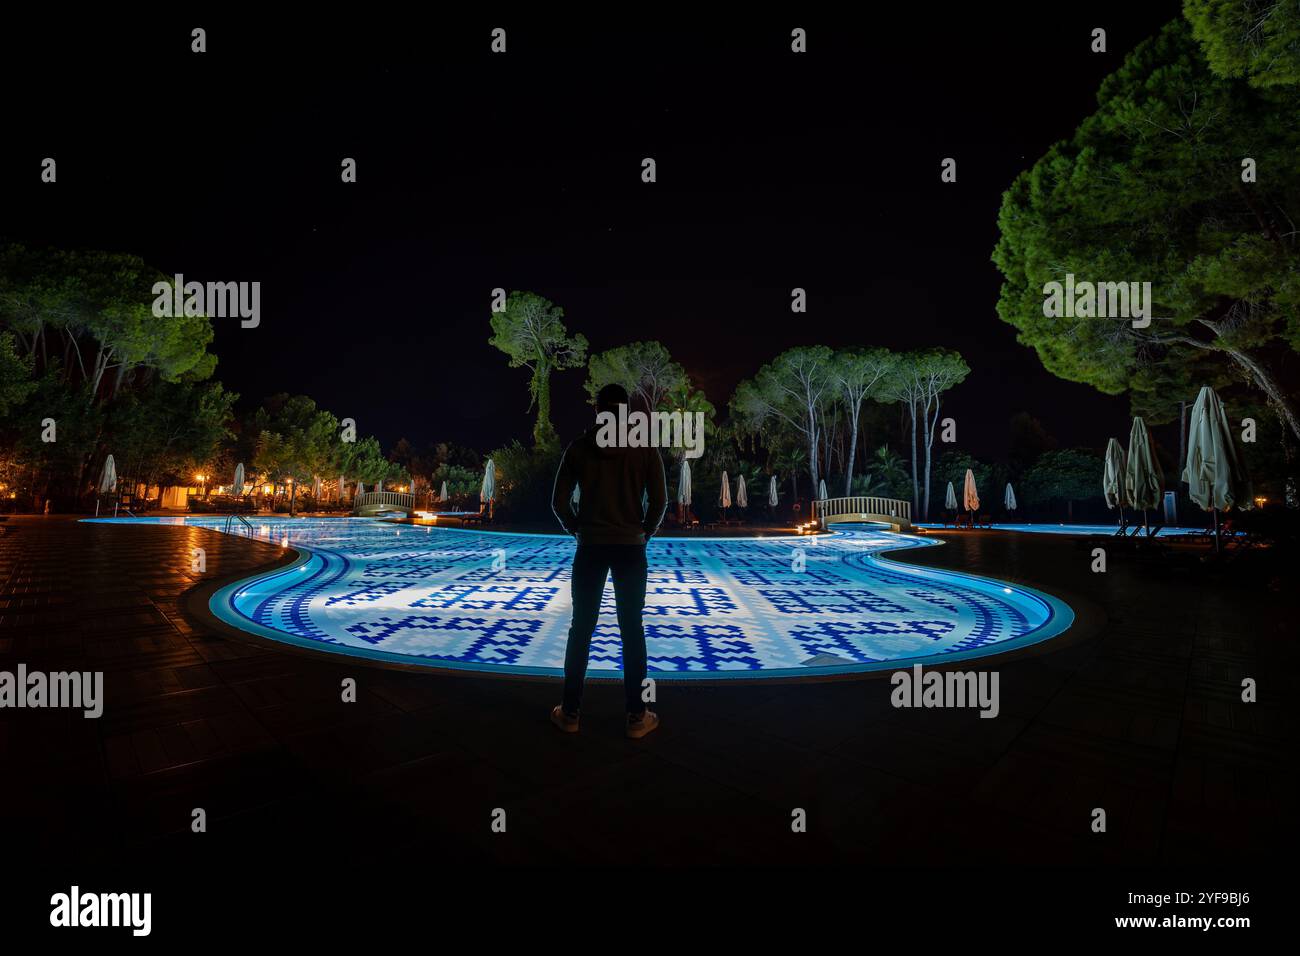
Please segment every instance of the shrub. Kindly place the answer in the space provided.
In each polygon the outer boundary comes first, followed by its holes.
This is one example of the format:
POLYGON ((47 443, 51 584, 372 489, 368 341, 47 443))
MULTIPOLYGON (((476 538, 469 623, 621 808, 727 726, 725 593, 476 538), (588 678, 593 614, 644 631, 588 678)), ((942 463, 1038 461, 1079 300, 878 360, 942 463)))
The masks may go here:
POLYGON ((560 449, 549 445, 529 449, 517 440, 511 444, 495 451, 489 456, 493 460, 496 471, 496 510, 509 520, 524 522, 542 522, 554 520, 551 508, 551 496, 561 455, 560 449))

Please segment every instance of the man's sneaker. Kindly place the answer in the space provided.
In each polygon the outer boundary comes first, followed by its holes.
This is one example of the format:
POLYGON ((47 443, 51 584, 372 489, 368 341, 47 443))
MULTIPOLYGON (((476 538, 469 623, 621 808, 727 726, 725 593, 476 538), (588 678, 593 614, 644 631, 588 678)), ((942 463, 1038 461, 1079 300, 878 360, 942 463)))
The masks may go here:
POLYGON ((630 738, 640 738, 656 729, 660 722, 657 714, 647 709, 642 714, 636 715, 628 714, 626 728, 626 736, 630 738))
POLYGON ((551 712, 550 718, 552 723, 560 730, 567 733, 575 733, 579 731, 579 718, 578 714, 570 715, 564 712, 562 705, 556 705, 551 712))

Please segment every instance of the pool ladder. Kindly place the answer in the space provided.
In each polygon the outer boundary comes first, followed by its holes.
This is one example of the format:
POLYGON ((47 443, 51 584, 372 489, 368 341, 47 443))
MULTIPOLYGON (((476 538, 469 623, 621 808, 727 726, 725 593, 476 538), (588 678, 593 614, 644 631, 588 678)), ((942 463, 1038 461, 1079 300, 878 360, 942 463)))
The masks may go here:
POLYGON ((226 534, 232 533, 232 527, 236 533, 246 534, 249 537, 253 537, 255 532, 253 527, 242 515, 233 513, 226 516, 226 518, 223 530, 226 534), (237 519, 242 528, 238 527, 234 523, 237 519))

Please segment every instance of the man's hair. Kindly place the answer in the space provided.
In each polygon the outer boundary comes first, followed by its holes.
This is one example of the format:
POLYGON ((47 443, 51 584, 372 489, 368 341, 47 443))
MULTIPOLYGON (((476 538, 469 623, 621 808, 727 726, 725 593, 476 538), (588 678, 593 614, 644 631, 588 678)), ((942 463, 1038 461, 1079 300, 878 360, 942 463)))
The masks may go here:
POLYGON ((627 390, 620 385, 612 383, 601 388, 596 399, 596 406, 597 412, 605 412, 616 413, 619 405, 629 405, 629 396, 627 390))

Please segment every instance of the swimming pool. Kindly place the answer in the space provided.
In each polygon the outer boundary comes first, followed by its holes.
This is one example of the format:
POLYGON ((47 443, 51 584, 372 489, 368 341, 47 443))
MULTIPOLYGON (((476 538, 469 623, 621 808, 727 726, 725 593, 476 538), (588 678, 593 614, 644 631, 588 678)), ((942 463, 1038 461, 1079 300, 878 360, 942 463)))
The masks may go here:
MULTIPOLYGON (((987 526, 992 530, 1013 531, 1019 532, 1076 535, 1115 535, 1118 525, 1033 523, 1007 524, 998 523, 987 526)), ((1187 527, 1160 527, 1156 538, 1168 538, 1193 535, 1203 535, 1207 533, 1207 528, 1187 527)), ((931 522, 916 524, 921 528, 940 531, 946 529, 953 530, 951 526, 931 522)), ((1128 534, 1135 537, 1145 536, 1145 527, 1136 527, 1130 522, 1128 534)))
MULTIPOLYGON (((1074 615, 1065 603, 1033 589, 963 574, 880 560, 884 551, 936 544, 933 540, 891 533, 868 525, 838 525, 834 535, 759 539, 658 538, 651 542, 645 618, 650 674, 673 678, 782 677, 851 673, 978 658, 1043 641, 1069 628, 1074 615)), ((209 608, 219 619, 253 634, 298 646, 385 661, 452 669, 547 675, 561 674, 570 613, 569 572, 575 545, 570 537, 403 525, 366 518, 254 518, 251 536, 299 550, 299 560, 277 571, 255 575, 216 591, 209 608)), ((622 658, 611 587, 607 587, 591 656, 592 676, 619 676, 622 658)), ((90 519, 103 523, 180 524, 222 531, 225 517, 90 519)))

